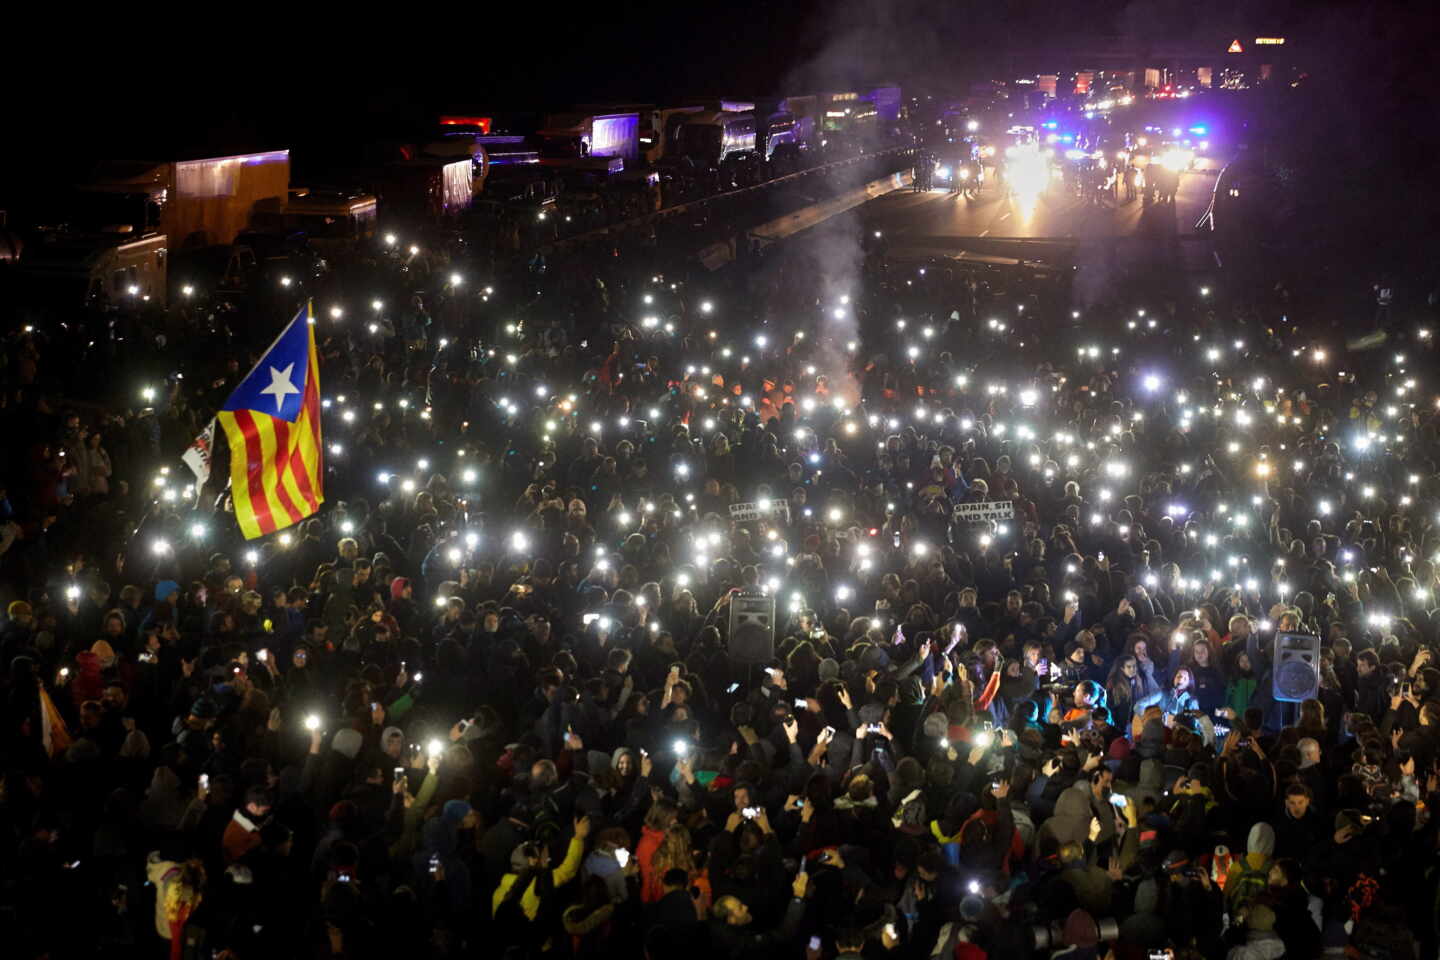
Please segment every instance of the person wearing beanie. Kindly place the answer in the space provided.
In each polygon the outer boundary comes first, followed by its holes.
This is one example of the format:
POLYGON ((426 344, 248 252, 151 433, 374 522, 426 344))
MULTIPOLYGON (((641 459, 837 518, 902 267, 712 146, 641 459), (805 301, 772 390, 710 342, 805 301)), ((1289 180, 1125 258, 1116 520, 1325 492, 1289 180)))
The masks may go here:
POLYGON ((442 809, 442 818, 456 830, 471 829, 478 823, 478 815, 468 801, 460 799, 453 799, 446 802, 442 809))
POLYGON ((111 668, 115 665, 117 657, 112 645, 102 638, 91 645, 90 652, 96 656, 101 670, 106 670, 111 668))
POLYGON ((403 765, 405 761, 405 737, 404 732, 399 726, 386 726, 382 732, 380 740, 380 747, 383 753, 393 761, 395 765, 403 765))
POLYGON ((1069 913, 1063 924, 1063 940, 1066 946, 1050 954, 1052 960, 1096 960, 1099 956, 1099 928, 1093 916, 1084 909, 1076 908, 1069 913))
POLYGON ((21 600, 14 600, 7 606, 7 616, 13 622, 22 626, 29 626, 33 620, 33 609, 28 602, 21 600))
POLYGON ((423 615, 414 598, 415 583, 407 577, 396 577, 391 580, 389 612, 395 619, 403 636, 412 636, 422 629, 423 615))
POLYGON ((344 728, 336 732, 332 739, 331 748, 351 761, 357 757, 364 742, 363 736, 356 730, 349 728, 344 728))
POLYGON ((1275 915, 1272 909, 1264 904, 1254 904, 1245 911, 1243 929, 1243 941, 1231 947, 1226 955, 1226 960, 1275 960, 1286 955, 1285 944, 1274 931, 1275 915))

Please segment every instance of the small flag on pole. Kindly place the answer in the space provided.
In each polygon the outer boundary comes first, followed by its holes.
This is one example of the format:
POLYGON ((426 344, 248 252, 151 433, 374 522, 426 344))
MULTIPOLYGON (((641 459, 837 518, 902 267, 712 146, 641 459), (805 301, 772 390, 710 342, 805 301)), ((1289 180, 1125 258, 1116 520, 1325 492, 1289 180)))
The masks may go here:
POLYGON ((47 754, 52 757, 59 755, 65 752, 73 742, 63 720, 48 691, 43 686, 40 690, 40 697, 42 733, 42 743, 47 754))
POLYGON ((194 439, 181 458, 197 477, 197 486, 202 486, 208 482, 210 476, 213 456, 213 446, 216 422, 213 417, 204 430, 194 439))
POLYGON ((252 539, 284 529, 317 512, 323 500, 323 472, 318 357, 312 329, 313 305, 307 302, 227 400, 217 417, 227 437, 231 454, 231 494, 236 518, 246 539, 252 539))

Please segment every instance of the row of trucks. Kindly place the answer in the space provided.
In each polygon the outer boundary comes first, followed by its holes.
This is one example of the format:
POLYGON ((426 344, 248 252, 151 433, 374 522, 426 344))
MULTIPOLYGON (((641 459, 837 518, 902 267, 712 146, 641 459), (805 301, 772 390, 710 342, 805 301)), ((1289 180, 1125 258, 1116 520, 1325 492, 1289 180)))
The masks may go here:
POLYGON ((37 198, 22 254, 0 258, 29 294, 94 305, 163 304, 196 288, 239 292, 263 262, 317 262, 328 252, 374 237, 380 207, 388 220, 435 221, 458 215, 480 200, 539 208, 554 201, 557 180, 574 190, 619 183, 648 189, 669 173, 714 171, 730 164, 787 161, 797 169, 839 143, 864 149, 895 131, 903 110, 898 86, 757 100, 697 99, 664 107, 651 104, 587 105, 543 117, 532 134, 500 132, 490 116, 442 115, 431 138, 398 145, 379 161, 340 173, 341 186, 292 187, 290 150, 280 149, 215 157, 191 156, 163 161, 101 163, 66 195, 37 198))
POLYGON ((489 151, 495 167, 534 164, 553 170, 609 177, 682 165, 704 172, 741 159, 773 161, 778 154, 817 152, 835 143, 849 142, 866 149, 879 144, 895 133, 903 108, 899 86, 881 86, 865 92, 850 91, 764 99, 699 98, 666 106, 651 104, 580 104, 570 111, 545 115, 532 138, 495 134, 491 117, 445 116, 440 121, 446 136, 469 138, 489 151))
POLYGON ((365 179, 372 189, 349 186, 292 187, 289 150, 158 162, 103 162, 69 191, 36 199, 21 256, 6 265, 6 292, 32 302, 110 307, 164 305, 172 298, 197 292, 240 293, 267 264, 281 275, 322 271, 325 256, 375 236, 381 202, 392 212, 411 211, 418 218, 454 215, 469 207, 483 180, 483 167, 469 154, 415 156, 376 166, 365 179))

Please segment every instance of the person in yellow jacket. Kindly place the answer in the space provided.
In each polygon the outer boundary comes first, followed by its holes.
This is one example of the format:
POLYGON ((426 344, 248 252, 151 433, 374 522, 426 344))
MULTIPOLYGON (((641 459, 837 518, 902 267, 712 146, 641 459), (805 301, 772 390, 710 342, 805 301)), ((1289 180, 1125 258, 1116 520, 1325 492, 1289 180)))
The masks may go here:
MULTIPOLYGON (((520 894, 520 905, 528 921, 536 920, 542 902, 536 885, 543 872, 549 867, 549 850, 544 844, 524 843, 517 847, 511 857, 511 871, 503 876, 492 897, 492 915, 497 914, 513 888, 524 876, 527 886, 520 894)), ((586 839, 592 827, 588 816, 575 819, 573 835, 562 863, 551 872, 550 889, 558 888, 573 879, 578 872, 582 861, 586 839)))

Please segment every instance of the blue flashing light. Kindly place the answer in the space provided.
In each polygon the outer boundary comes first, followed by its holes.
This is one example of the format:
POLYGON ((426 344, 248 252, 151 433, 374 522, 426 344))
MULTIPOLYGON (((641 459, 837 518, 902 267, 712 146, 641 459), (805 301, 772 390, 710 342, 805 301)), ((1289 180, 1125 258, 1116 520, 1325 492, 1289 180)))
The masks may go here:
POLYGON ((1054 120, 1051 120, 1044 122, 1043 126, 1047 129, 1053 130, 1057 128, 1058 122, 1054 120))
POLYGON ((1190 133, 1202 136, 1206 135, 1208 132, 1208 127, 1204 125, 1196 125, 1189 128, 1190 133))

